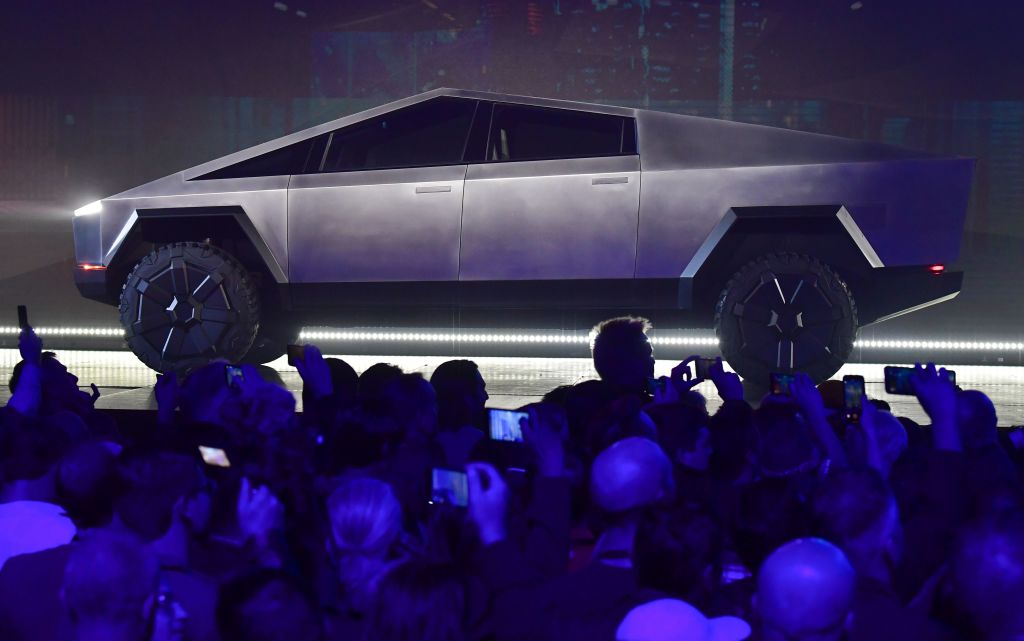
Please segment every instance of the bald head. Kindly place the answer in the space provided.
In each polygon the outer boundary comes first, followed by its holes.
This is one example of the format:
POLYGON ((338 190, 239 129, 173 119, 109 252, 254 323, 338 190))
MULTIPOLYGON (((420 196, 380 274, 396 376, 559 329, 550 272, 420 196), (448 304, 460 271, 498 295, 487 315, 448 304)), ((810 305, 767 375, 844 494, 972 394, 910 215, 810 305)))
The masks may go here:
POLYGON ((1024 614, 1019 605, 1020 595, 1024 587, 1024 515, 1012 511, 975 522, 965 527, 958 538, 950 562, 951 577, 955 594, 960 608, 967 614, 978 639, 1019 638, 1024 632, 1024 614))
POLYGON ((821 539, 808 538, 795 540, 780 547, 766 559, 758 575, 757 602, 765 628, 763 638, 767 641, 778 638, 794 639, 813 638, 820 639, 839 638, 853 603, 855 580, 854 570, 839 548, 821 539))
POLYGON ((630 437, 617 442, 600 453, 593 461, 591 479, 591 492, 595 505, 606 512, 617 513, 654 504, 672 495, 674 491, 671 462, 658 444, 648 439, 640 437, 630 437))

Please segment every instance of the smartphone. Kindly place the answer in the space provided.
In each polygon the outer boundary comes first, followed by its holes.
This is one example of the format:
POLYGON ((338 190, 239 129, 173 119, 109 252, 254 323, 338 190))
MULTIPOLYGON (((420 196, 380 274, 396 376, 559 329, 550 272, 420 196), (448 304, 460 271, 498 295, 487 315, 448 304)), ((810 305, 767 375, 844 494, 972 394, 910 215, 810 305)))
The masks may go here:
MULTIPOLYGON (((898 395, 914 395, 911 379, 914 375, 915 369, 911 367, 888 366, 884 368, 885 382, 886 393, 898 395)), ((946 370, 946 374, 949 381, 956 386, 956 375, 954 370, 946 370)))
POLYGON ((493 440, 500 441, 523 442, 523 437, 520 422, 521 419, 530 417, 527 412, 503 409, 488 409, 490 438, 493 440))
POLYGON ((665 386, 665 381, 659 378, 652 377, 647 379, 647 387, 646 391, 653 396, 655 393, 663 390, 665 386))
POLYGON ((859 423, 862 412, 864 395, 864 381, 863 377, 854 375, 848 375, 843 377, 844 395, 844 406, 846 419, 854 423, 859 423))
POLYGON ((795 375, 777 372, 770 373, 770 385, 771 393, 775 395, 788 396, 791 394, 790 387, 795 379, 795 375))
POLYGON ((715 358, 698 357, 694 362, 695 368, 695 374, 698 379, 706 380, 710 378, 710 369, 716 362, 715 358))
POLYGON ((298 345, 290 344, 286 346, 287 360, 289 366, 295 367, 297 362, 304 360, 304 353, 305 345, 298 345))
POLYGON ((218 448, 203 446, 199 446, 198 449, 203 460, 207 465, 225 468, 230 468, 230 463, 224 450, 218 448))
POLYGON ((468 478, 466 472, 437 468, 433 468, 431 474, 431 492, 430 503, 451 505, 459 507, 468 507, 468 478))
POLYGON ((18 325, 20 330, 24 330, 28 326, 27 307, 24 305, 18 305, 17 308, 18 321, 18 325))
POLYGON ((226 381, 229 387, 233 388, 238 387, 239 381, 244 381, 244 375, 242 369, 239 367, 228 364, 225 368, 226 381))

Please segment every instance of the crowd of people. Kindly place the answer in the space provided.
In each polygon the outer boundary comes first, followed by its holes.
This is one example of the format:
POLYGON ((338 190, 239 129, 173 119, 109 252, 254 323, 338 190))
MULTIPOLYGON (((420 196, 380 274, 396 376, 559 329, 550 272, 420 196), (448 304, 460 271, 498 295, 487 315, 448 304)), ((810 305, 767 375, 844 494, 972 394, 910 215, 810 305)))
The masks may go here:
POLYGON ((895 417, 881 400, 867 402, 858 421, 847 420, 834 380, 818 385, 798 374, 787 395, 768 394, 754 407, 744 399, 744 384, 718 360, 707 373, 723 403, 710 415, 690 358, 652 389, 654 358, 645 319, 626 317, 601 322, 592 339, 596 379, 555 389, 522 410, 522 443, 488 438, 486 383, 472 360, 446 361, 429 378, 383 363, 361 372, 308 344, 299 360, 304 412, 268 369, 214 362, 182 375, 160 375, 154 389, 158 410, 144 425, 120 425, 94 406, 98 391, 84 388, 28 327, 23 333, 9 401, 0 416, 0 639, 44 641, 478 641, 871 641, 1024 639, 1024 510, 1019 440, 998 431, 995 408, 982 392, 958 389, 932 365, 917 367, 911 385, 931 424, 895 417))

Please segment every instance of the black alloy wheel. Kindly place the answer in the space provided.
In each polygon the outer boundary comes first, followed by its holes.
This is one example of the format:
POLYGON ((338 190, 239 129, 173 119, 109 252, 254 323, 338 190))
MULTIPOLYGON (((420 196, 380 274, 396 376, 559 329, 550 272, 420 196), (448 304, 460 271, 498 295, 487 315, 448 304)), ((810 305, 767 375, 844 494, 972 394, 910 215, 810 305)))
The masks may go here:
POLYGON ((805 372, 817 383, 830 378, 846 361, 852 352, 858 326, 856 305, 847 285, 830 267, 809 256, 792 253, 777 253, 761 257, 746 265, 733 276, 721 294, 716 307, 715 326, 723 358, 746 380, 762 388, 767 387, 771 372, 805 372))
POLYGON ((238 261, 225 252, 206 243, 180 242, 160 247, 142 259, 129 274, 121 294, 120 317, 128 345, 143 363, 160 372, 186 372, 219 357, 235 363, 249 350, 259 327, 259 299, 249 273, 238 261))

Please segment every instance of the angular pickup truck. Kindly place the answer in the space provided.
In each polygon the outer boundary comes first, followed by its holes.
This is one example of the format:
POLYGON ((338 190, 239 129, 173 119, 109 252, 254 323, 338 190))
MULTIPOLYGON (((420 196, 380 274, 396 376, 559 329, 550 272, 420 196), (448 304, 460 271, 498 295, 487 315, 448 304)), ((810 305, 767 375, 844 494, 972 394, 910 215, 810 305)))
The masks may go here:
POLYGON ((215 358, 263 362, 280 356, 303 323, 326 310, 405 308, 599 309, 610 314, 642 310, 687 311, 717 331, 722 354, 741 376, 766 381, 769 372, 801 370, 820 380, 832 375, 849 356, 859 327, 955 297, 963 274, 942 269, 958 257, 974 167, 973 159, 944 157, 856 140, 638 109, 440 88, 329 122, 182 171, 83 207, 74 214, 77 284, 83 296, 118 305, 127 343, 145 364, 159 371, 185 369, 215 358))

